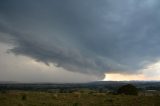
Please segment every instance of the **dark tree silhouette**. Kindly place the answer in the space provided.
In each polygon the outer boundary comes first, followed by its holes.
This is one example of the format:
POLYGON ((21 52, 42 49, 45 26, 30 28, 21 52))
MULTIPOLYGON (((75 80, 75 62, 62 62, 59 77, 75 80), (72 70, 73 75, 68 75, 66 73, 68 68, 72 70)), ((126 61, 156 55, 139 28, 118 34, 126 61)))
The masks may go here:
POLYGON ((122 94, 131 95, 137 95, 138 94, 138 90, 135 86, 131 84, 126 84, 128 85, 121 86, 117 91, 118 94, 122 94))

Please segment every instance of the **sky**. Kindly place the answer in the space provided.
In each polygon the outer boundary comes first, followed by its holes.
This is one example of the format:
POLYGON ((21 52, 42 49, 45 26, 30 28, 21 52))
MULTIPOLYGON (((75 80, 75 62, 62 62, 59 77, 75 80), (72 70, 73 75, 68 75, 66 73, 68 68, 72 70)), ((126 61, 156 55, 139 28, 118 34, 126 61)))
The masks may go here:
POLYGON ((0 81, 32 82, 86 82, 104 80, 106 81, 111 80, 121 81, 119 80, 160 80, 160 12, 160 0, 0 0, 0 81))

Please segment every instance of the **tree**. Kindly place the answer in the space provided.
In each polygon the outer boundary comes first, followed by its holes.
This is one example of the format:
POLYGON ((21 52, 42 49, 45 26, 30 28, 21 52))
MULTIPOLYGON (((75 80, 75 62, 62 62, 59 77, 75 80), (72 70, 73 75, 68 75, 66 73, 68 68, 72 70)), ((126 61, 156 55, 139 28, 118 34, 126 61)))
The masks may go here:
POLYGON ((135 86, 131 84, 126 84, 128 85, 121 86, 117 91, 118 94, 122 94, 131 95, 137 95, 138 94, 138 90, 135 86))

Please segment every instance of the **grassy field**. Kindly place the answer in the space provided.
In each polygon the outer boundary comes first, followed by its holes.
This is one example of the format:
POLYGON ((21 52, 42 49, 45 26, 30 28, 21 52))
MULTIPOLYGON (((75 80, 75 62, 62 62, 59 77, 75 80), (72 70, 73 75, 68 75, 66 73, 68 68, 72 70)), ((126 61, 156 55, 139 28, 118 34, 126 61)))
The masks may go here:
POLYGON ((79 92, 71 93, 53 93, 34 91, 10 91, 6 92, 1 92, 0 95, 0 106, 160 106, 160 96, 136 96, 118 95, 114 95, 102 93, 94 93, 90 94, 86 93, 77 93, 79 92))

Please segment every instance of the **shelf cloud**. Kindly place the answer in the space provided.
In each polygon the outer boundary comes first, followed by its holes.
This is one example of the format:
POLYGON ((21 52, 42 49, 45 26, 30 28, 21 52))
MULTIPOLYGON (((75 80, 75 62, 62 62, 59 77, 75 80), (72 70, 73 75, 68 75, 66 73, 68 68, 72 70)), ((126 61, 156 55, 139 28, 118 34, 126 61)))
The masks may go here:
POLYGON ((13 53, 16 55, 22 55, 27 56, 39 62, 42 62, 47 65, 53 64, 58 67, 61 67, 69 71, 93 75, 103 78, 106 73, 134 74, 139 72, 139 70, 143 69, 148 65, 158 61, 160 56, 160 16, 159 12, 160 8, 160 0, 99 0, 59 0, 14 0, 15 1, 8 0, 0 1, 0 42, 12 44, 14 47, 7 51, 13 53))

